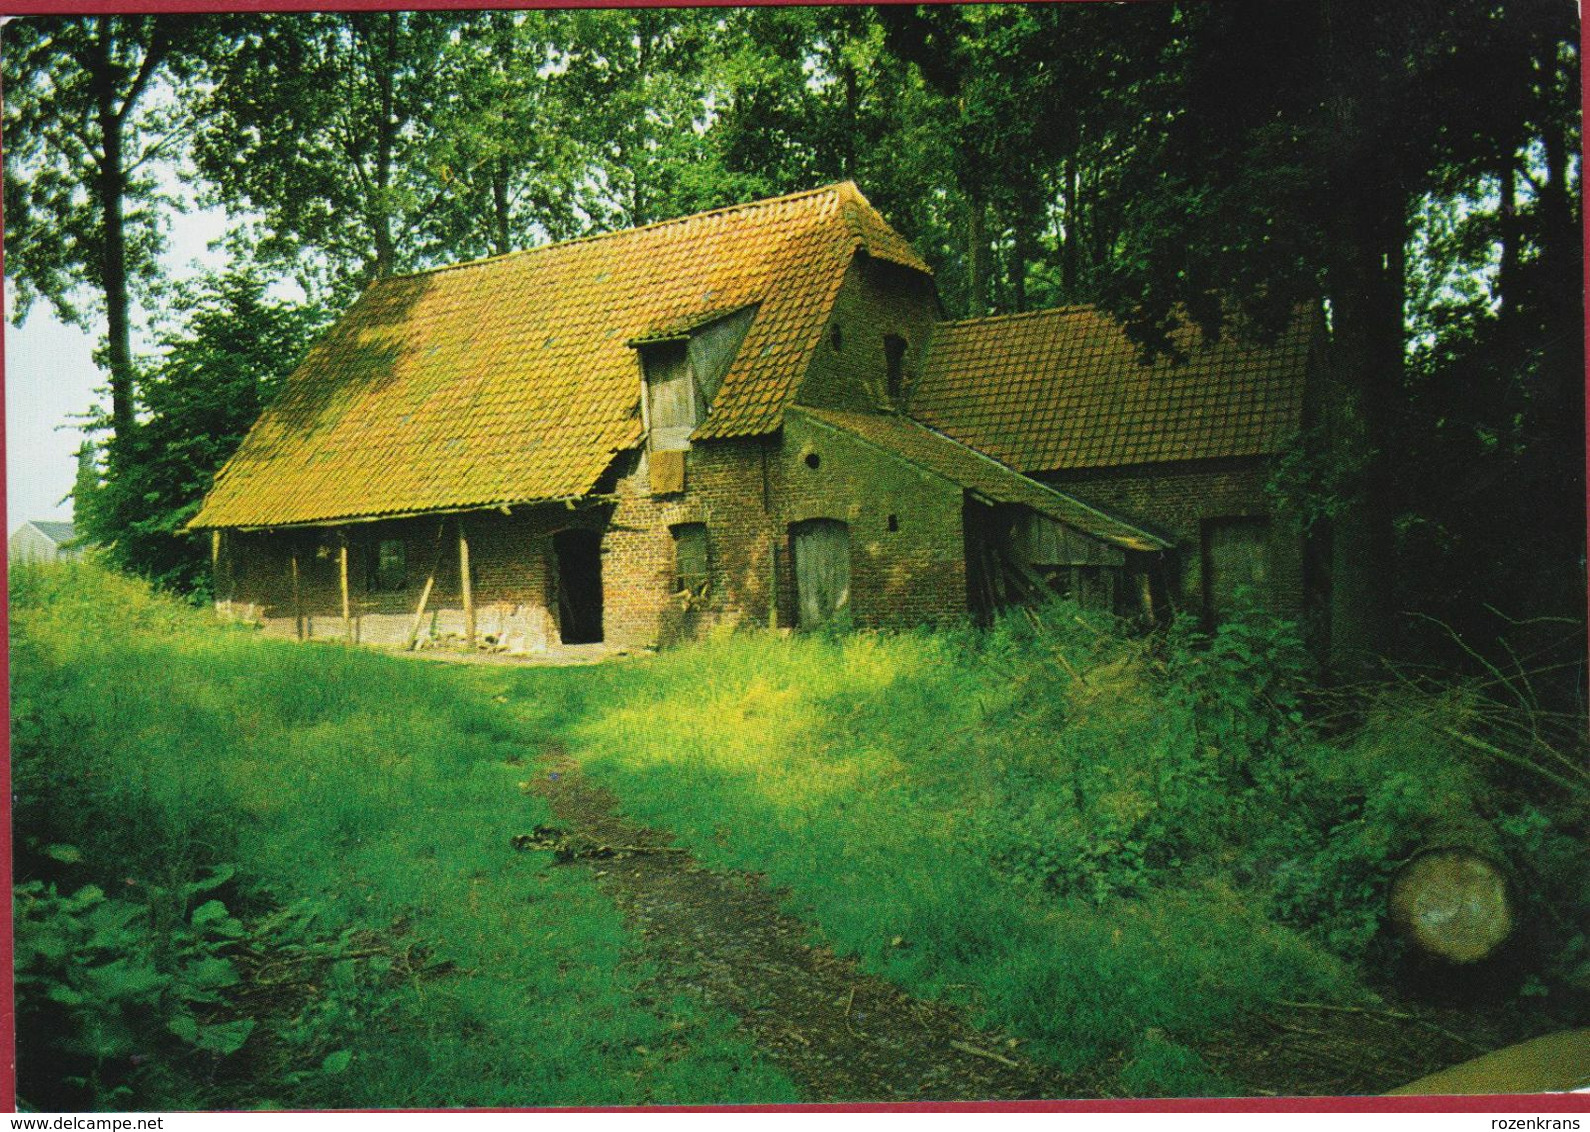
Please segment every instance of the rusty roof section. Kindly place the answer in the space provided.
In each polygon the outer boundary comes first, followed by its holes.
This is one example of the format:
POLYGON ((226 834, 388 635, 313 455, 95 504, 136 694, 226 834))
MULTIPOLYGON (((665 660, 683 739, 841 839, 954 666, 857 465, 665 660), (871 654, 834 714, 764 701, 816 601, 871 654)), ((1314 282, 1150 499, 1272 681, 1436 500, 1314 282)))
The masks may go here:
POLYGON ((1186 359, 1178 364, 1165 356, 1147 365, 1119 323, 1092 307, 1074 307, 940 324, 935 328, 921 378, 910 396, 909 412, 917 419, 1026 473, 1275 453, 1301 428, 1304 381, 1313 345, 1321 331, 1319 313, 1302 310, 1272 345, 1258 345, 1229 335, 1208 346, 1195 329, 1183 328, 1172 339, 1186 359))
POLYGON ((800 406, 789 409, 790 415, 799 415, 850 435, 912 465, 967 489, 991 502, 1021 504, 1098 539, 1129 550, 1156 551, 1167 549, 1171 543, 1114 515, 1026 477, 1010 467, 924 425, 900 415, 845 412, 800 406))
POLYGON ((309 354, 221 472, 191 528, 270 527, 584 497, 618 453, 640 442, 641 370, 631 342, 666 334, 715 313, 758 304, 757 314, 698 436, 757 435, 777 429, 806 369, 847 266, 859 250, 924 272, 929 270, 850 182, 619 232, 380 281, 369 288, 309 354))

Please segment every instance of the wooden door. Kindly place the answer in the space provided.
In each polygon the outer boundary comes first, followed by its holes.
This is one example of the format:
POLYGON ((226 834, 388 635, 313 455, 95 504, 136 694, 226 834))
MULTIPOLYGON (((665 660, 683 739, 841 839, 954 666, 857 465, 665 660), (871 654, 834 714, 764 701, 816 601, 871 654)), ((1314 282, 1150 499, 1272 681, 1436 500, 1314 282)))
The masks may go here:
POLYGON ((1248 601, 1261 607, 1269 601, 1269 522, 1261 518, 1232 518, 1205 521, 1203 527, 1202 568, 1206 623, 1213 625, 1218 624, 1230 615, 1240 593, 1245 592, 1248 601))
POLYGON ((850 541, 847 524, 836 520, 814 519, 793 525, 792 531, 797 607, 797 625, 803 629, 811 629, 826 623, 848 610, 850 595, 850 541))

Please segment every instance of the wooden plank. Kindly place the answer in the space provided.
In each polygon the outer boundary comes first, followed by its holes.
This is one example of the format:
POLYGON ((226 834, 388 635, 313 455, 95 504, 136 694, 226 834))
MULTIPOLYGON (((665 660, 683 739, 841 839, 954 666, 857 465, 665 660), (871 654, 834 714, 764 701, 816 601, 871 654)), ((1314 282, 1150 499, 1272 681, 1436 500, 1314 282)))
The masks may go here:
POLYGON ((850 597, 850 538, 848 525, 838 520, 816 519, 797 524, 794 530, 794 562, 796 581, 797 622, 801 629, 812 629, 829 621, 848 608, 850 597))
POLYGON ((292 605, 294 614, 295 626, 295 639, 304 640, 304 619, 301 599, 300 576, 300 548, 295 544, 292 549, 291 564, 292 605))
POLYGON ((470 560, 469 549, 463 515, 456 518, 456 527, 458 547, 461 591, 465 620, 465 631, 466 646, 471 649, 476 648, 476 621, 470 573, 470 560))
POLYGON ((648 465, 651 494, 658 495, 680 493, 685 490, 686 454, 683 450, 663 450, 650 452, 648 456, 648 465))
POLYGON ((340 535, 339 558, 340 592, 345 634, 345 640, 350 644, 353 640, 353 627, 351 613, 348 561, 348 540, 345 532, 340 535))
POLYGON ((434 587, 435 579, 440 565, 444 544, 445 522, 438 525, 432 564, 418 603, 406 644, 407 650, 415 650, 418 639, 429 597, 434 587))

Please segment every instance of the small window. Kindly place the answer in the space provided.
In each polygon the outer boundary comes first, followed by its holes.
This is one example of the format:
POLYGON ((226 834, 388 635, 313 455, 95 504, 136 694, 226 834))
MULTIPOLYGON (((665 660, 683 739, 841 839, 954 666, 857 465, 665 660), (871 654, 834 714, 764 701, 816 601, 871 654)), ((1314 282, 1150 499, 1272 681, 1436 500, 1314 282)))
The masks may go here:
POLYGON ((886 368, 886 391, 889 398, 897 401, 901 396, 903 389, 904 359, 908 346, 906 339, 893 334, 885 336, 884 341, 886 368))
POLYGON ((687 523, 677 525, 671 528, 675 543, 675 593, 686 593, 699 597, 706 592, 709 579, 709 563, 707 529, 704 523, 687 523))
POLYGON ((836 321, 831 325, 830 332, 830 339, 832 347, 836 353, 843 351, 843 337, 841 325, 836 321))
POLYGON ((648 402, 649 446, 652 451, 677 451, 689 448, 689 437, 704 415, 699 399, 694 375, 685 345, 681 343, 665 343, 646 347, 642 354, 648 402))
POLYGON ((368 558, 369 572, 367 581, 369 590, 376 592, 402 591, 406 586, 406 545, 402 539, 380 540, 368 558))

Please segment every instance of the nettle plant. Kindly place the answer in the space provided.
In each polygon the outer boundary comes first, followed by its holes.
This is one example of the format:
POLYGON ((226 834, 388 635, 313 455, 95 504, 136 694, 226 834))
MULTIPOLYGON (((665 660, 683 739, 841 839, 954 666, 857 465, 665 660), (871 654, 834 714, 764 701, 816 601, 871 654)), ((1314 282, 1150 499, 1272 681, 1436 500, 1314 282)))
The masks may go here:
MULTIPOLYGON (((240 1051, 254 1029, 254 1020, 228 1016, 228 996, 241 979, 230 953, 247 933, 223 902, 208 895, 232 879, 231 867, 219 866, 170 895, 190 909, 166 930, 157 930, 151 901, 112 896, 96 885, 85 885, 63 896, 54 884, 34 879, 15 889, 15 965, 19 1029, 31 1035, 21 1067, 23 1089, 29 1085, 28 1056, 67 1067, 57 1080, 93 1108, 112 1108, 159 1099, 175 1101, 181 1085, 171 1069, 176 1062, 197 1061, 204 1070, 240 1051)), ((46 851, 65 864, 81 857, 76 847, 55 844, 46 851)), ((70 1097, 23 1097, 52 1107, 70 1097)))

